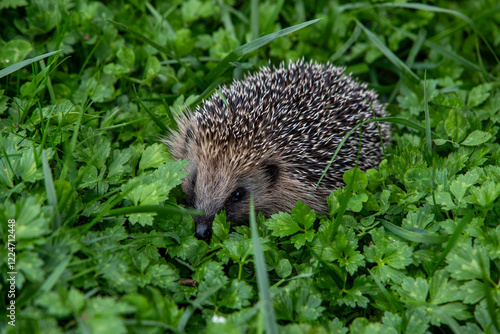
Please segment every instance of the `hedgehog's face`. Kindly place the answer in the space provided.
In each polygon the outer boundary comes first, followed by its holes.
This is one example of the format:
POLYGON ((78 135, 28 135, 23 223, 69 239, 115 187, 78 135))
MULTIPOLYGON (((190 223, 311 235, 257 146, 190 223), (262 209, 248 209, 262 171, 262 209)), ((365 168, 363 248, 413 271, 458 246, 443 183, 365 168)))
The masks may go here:
POLYGON ((196 237, 208 242, 211 238, 213 218, 221 211, 225 210, 227 220, 234 225, 240 225, 248 222, 250 194, 254 194, 256 210, 265 213, 268 208, 268 204, 272 203, 273 190, 280 175, 278 165, 270 162, 259 166, 246 166, 236 165, 231 161, 199 156, 189 156, 190 162, 186 171, 190 174, 184 181, 182 186, 187 195, 188 206, 196 209, 205 211, 205 215, 194 217, 196 228, 196 237))

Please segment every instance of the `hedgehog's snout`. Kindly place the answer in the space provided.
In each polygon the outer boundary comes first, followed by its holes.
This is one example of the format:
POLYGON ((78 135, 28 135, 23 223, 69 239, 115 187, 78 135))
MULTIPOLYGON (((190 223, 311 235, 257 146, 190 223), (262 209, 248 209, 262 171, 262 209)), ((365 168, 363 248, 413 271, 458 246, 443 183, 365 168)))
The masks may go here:
POLYGON ((212 235, 212 224, 214 217, 214 216, 208 217, 210 216, 194 216, 193 219, 195 223, 195 237, 200 240, 204 240, 205 242, 209 243, 212 235))

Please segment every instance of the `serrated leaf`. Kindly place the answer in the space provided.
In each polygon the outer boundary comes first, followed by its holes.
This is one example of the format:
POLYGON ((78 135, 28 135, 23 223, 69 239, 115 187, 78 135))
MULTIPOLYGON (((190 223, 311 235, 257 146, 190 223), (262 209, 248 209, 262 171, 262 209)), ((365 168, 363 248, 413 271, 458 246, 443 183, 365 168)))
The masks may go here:
POLYGON ((406 243, 392 239, 392 237, 386 234, 382 227, 371 231, 374 243, 371 247, 364 246, 364 256, 368 262, 377 263, 377 265, 372 269, 373 273, 383 281, 393 280, 394 282, 399 283, 404 278, 404 274, 398 269, 403 269, 413 262, 412 257, 413 248, 409 247, 406 243))
POLYGON ((469 127, 469 123, 468 122, 461 111, 454 108, 449 112, 448 116, 445 121, 444 125, 446 132, 456 143, 460 143, 464 138, 466 134, 469 127))
POLYGON ((265 223, 268 228, 273 231, 272 234, 274 236, 283 237, 291 235, 301 230, 297 222, 293 219, 291 214, 281 212, 280 213, 272 215, 270 219, 268 219, 265 223))
POLYGON ((107 178, 109 183, 116 184, 120 183, 123 177, 126 173, 130 173, 132 171, 132 167, 126 164, 131 160, 133 155, 131 148, 120 150, 113 150, 113 156, 111 161, 108 166, 109 168, 107 178))
POLYGON ((334 298, 335 303, 340 306, 345 305, 352 308, 359 307, 366 308, 370 300, 363 294, 371 291, 373 287, 373 282, 369 278, 364 275, 356 277, 352 286, 350 289, 344 289, 341 291, 337 291, 338 288, 334 287, 332 291, 334 298))
POLYGON ((213 246, 220 243, 225 241, 228 237, 230 229, 230 223, 231 222, 227 221, 225 212, 224 210, 215 216, 212 227, 213 234, 210 243, 213 246))
POLYGON ((461 144, 461 145, 470 146, 477 146, 482 144, 490 140, 492 136, 490 132, 483 131, 479 130, 475 130, 467 136, 467 137, 461 144))
POLYGON ((407 300, 407 301, 412 300, 424 302, 426 301, 429 290, 429 286, 427 281, 419 276, 415 279, 411 277, 408 277, 403 280, 401 287, 402 289, 401 296, 407 300))
POLYGON ((233 309, 241 309, 246 306, 250 305, 250 299, 253 295, 253 289, 249 284, 244 281, 236 280, 232 280, 231 283, 220 291, 220 302, 219 306, 227 307, 233 309))
POLYGON ((408 320, 407 329, 406 333, 410 334, 424 334, 428 332, 427 329, 429 328, 430 316, 429 316, 425 306, 410 308, 406 310, 406 317, 408 320))
MULTIPOLYGON (((180 160, 176 161, 170 161, 161 165, 158 169, 153 172, 146 173, 134 178, 123 184, 121 188, 126 198, 132 201, 136 205, 157 205, 166 200, 171 189, 180 184, 183 177, 187 176, 187 172, 183 170, 187 165, 187 160, 180 160)), ((130 214, 129 219, 132 224, 139 222, 143 226, 152 224, 153 213, 141 213, 137 214, 130 214)))
POLYGON ((293 219, 301 225, 307 230, 311 227, 316 219, 316 216, 313 209, 310 211, 307 205, 305 205, 302 201, 298 201, 296 205, 292 210, 292 215, 293 219))
POLYGON ((434 200, 437 205, 441 205, 444 210, 449 210, 456 209, 457 207, 453 201, 449 192, 439 191, 438 191, 434 193, 434 197, 430 196, 429 195, 426 199, 429 204, 434 204, 434 200))
POLYGON ((490 92, 492 88, 492 84, 491 83, 487 83, 475 87, 472 89, 469 95, 468 103, 468 107, 472 108, 477 106, 481 104, 490 96, 490 92))
POLYGON ((459 203, 461 202, 469 188, 476 183, 480 176, 476 169, 475 169, 468 172, 464 175, 459 175, 455 180, 451 182, 450 186, 450 190, 453 194, 459 203))
POLYGON ((298 249, 305 245, 306 241, 311 242, 314 238, 315 233, 311 230, 309 230, 304 233, 300 233, 295 235, 290 238, 290 240, 295 246, 298 249))
POLYGON ((469 244, 463 242, 456 245, 451 251, 446 258, 447 266, 445 269, 449 272, 453 278, 460 280, 483 279, 483 272, 481 266, 481 261, 484 266, 484 270, 489 274, 489 268, 490 262, 484 247, 480 246, 473 247, 469 244))
POLYGON ((479 187, 471 187, 470 190, 471 195, 468 198, 471 202, 480 206, 485 207, 493 203, 500 194, 500 185, 490 180, 488 180, 479 187))
POLYGON ((144 150, 141 157, 139 164, 139 170, 145 170, 151 168, 157 168, 162 164, 170 160, 169 155, 166 150, 165 144, 155 143, 144 150))

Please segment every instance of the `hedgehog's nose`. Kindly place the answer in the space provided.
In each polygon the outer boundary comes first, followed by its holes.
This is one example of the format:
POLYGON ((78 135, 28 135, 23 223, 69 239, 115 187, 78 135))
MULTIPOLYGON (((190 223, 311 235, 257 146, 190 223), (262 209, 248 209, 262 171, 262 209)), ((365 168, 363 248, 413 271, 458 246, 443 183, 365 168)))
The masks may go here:
POLYGON ((193 220, 195 220, 195 237, 198 239, 203 240, 209 243, 212 235, 212 226, 211 226, 213 219, 209 220, 203 217, 197 217, 193 220))

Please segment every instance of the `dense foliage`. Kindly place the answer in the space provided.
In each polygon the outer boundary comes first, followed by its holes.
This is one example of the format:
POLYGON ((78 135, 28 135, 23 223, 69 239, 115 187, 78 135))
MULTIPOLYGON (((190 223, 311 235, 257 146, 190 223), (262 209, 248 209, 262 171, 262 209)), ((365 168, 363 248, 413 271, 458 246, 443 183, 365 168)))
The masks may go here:
POLYGON ((282 333, 483 333, 497 333, 500 329, 500 152, 499 137, 500 111, 499 60, 496 52, 500 47, 500 5, 494 0, 429 1, 424 4, 399 2, 295 1, 175 0, 171 1, 5 0, 0 3, 0 177, 1 298, 0 327, 8 333, 65 333, 261 332, 272 327, 272 312, 261 312, 261 298, 272 298, 277 325, 282 333), (259 295, 253 244, 249 226, 241 226, 231 230, 223 212, 216 217, 211 245, 194 238, 193 219, 182 211, 183 195, 179 188, 187 161, 173 161, 159 138, 175 126, 174 115, 195 104, 221 83, 228 83, 266 64, 301 58, 341 65, 377 90, 392 117, 393 139, 381 164, 367 171, 353 170, 343 175, 348 187, 334 191, 328 199, 330 213, 320 217, 299 201, 294 211, 257 219, 271 288, 259 295), (323 19, 284 36, 268 38, 254 51, 239 47, 259 37, 317 18, 323 19), (27 62, 28 66, 8 67, 40 55, 41 60, 27 62), (15 327, 8 311, 15 300, 15 327))

